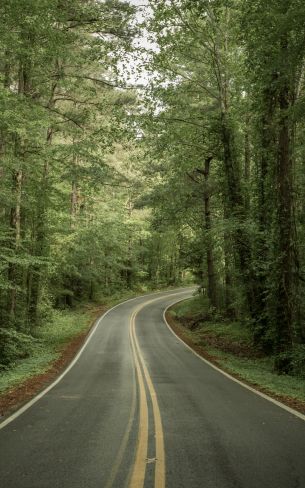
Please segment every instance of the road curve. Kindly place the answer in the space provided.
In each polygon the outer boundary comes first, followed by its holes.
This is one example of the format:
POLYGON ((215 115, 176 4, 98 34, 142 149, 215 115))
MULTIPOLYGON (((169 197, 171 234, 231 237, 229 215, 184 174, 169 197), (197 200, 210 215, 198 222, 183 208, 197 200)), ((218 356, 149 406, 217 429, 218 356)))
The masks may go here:
POLYGON ((0 486, 4 488, 245 488, 305 488, 305 421, 299 418, 227 378, 194 355, 167 329, 162 317, 164 309, 170 304, 191 294, 189 288, 149 295, 125 302, 114 308, 102 318, 76 363, 59 382, 29 408, 10 422, 0 424, 0 486))

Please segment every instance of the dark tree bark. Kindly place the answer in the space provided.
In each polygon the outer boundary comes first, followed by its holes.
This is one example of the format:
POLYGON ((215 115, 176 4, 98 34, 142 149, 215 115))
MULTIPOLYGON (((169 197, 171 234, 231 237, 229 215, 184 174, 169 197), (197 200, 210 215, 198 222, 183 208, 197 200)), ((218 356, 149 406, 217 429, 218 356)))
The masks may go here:
MULTIPOLYGON (((47 161, 44 165, 41 180, 40 190, 37 201, 37 208, 36 223, 34 235, 34 246, 33 253, 36 258, 46 258, 48 253, 47 250, 48 245, 46 232, 47 224, 48 194, 49 186, 48 182, 49 168, 47 161)), ((28 274, 28 285, 27 290, 28 300, 28 316, 30 327, 33 331, 37 324, 37 312, 41 293, 42 275, 45 266, 39 262, 30 267, 28 274)), ((51 138, 51 128, 48 132, 48 139, 50 144, 51 138)))
POLYGON ((277 206, 277 219, 276 248, 278 251, 276 258, 276 282, 277 282, 275 315, 276 335, 276 349, 278 353, 285 351, 292 346, 293 334, 292 330, 294 294, 293 284, 294 280, 293 275, 295 270, 293 228, 294 228, 293 217, 292 165, 291 148, 291 138, 288 111, 290 104, 290 91, 288 81, 280 88, 279 99, 280 116, 279 129, 278 158, 277 177, 277 193, 278 197, 277 206))
POLYGON ((221 126, 223 150, 224 167, 227 183, 228 214, 233 220, 234 228, 232 232, 232 239, 234 247, 237 269, 245 294, 246 304, 251 317, 256 319, 256 300, 255 279, 253 273, 251 246, 249 237, 245 229, 246 214, 240 179, 240 169, 237 164, 234 152, 234 135, 228 119, 228 115, 223 111, 221 115, 221 126))
MULTIPOLYGON (((18 256, 20 247, 21 233, 21 199, 22 191, 23 173, 22 168, 13 172, 12 179, 12 192, 14 200, 14 206, 12 206, 10 216, 10 226, 12 234, 11 242, 10 246, 13 254, 18 256)), ((8 308, 9 322, 14 325, 16 312, 17 298, 17 290, 20 283, 20 271, 19 266, 14 262, 10 262, 8 269, 8 280, 10 284, 10 289, 8 295, 7 310, 8 308)))
MULTIPOLYGON (((36 223, 33 238, 33 253, 36 258, 46 258, 48 254, 47 221, 47 216, 49 205, 49 164, 46 160, 43 166, 41 178, 37 196, 37 204, 36 223)), ((46 266, 40 263, 36 263, 29 268, 27 280, 27 298, 28 316, 30 327, 33 331, 37 324, 37 314, 41 291, 44 267, 46 266)), ((57 80, 52 86, 48 106, 49 108, 53 108, 55 104, 54 99, 57 86, 57 80)), ((47 131, 46 140, 46 145, 51 147, 53 135, 53 130, 50 126, 47 131)), ((56 62, 56 68, 59 70, 58 62, 56 62)))
POLYGON ((250 182, 251 160, 251 152, 250 135, 250 131, 249 127, 250 123, 250 117, 247 113, 245 122, 244 145, 244 181, 246 186, 245 191, 245 208, 248 213, 250 209, 250 193, 248 190, 250 186, 250 182))
POLYGON ((270 237, 272 233, 273 211, 275 205, 274 196, 274 169, 276 165, 276 144, 275 119, 277 100, 277 90, 275 85, 277 77, 275 72, 271 78, 270 84, 264 89, 262 97, 262 104, 263 110, 261 120, 260 139, 261 143, 258 173, 258 216, 259 236, 256 245, 256 254, 255 258, 256 266, 256 318, 253 331, 255 344, 268 352, 274 347, 268 333, 270 318, 267 303, 267 297, 269 293, 269 278, 266 265, 270 260, 270 237))
POLYGON ((231 237, 229 233, 226 228, 228 217, 228 206, 226 200, 223 202, 224 208, 224 215, 225 227, 223 239, 224 239, 223 247, 224 257, 224 283, 225 287, 224 292, 225 312, 227 317, 232 319, 236 317, 236 312, 234 306, 233 280, 232 275, 232 265, 231 267, 232 258, 231 256, 232 252, 231 237))
POLYGON ((209 186, 210 164, 213 157, 209 157, 205 159, 205 164, 203 173, 205 182, 204 199, 204 211, 205 227, 204 225, 205 233, 206 255, 207 272, 208 278, 208 295, 210 303, 213 308, 218 308, 218 303, 217 288, 216 279, 214 259, 213 252, 213 245, 210 233, 212 228, 211 218, 210 203, 210 190, 209 186))

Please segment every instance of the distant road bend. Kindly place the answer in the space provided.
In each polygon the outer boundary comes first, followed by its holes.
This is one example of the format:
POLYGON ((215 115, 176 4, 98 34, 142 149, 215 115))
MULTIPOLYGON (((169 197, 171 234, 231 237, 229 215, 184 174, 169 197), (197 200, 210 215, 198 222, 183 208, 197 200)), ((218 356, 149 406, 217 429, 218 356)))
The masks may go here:
POLYGON ((190 288, 153 294, 127 301, 114 308, 103 317, 73 367, 44 395, 22 413, 6 420, 0 426, 0 488, 257 488, 305 488, 305 420, 283 409, 231 380, 198 358, 168 329, 163 320, 163 311, 169 305, 192 294, 190 288))

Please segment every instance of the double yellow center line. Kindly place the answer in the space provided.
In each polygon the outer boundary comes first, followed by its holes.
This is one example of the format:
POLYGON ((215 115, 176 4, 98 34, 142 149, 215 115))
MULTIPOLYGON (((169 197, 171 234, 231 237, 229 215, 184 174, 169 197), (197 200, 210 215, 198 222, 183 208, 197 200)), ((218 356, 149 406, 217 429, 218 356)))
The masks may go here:
POLYGON ((129 488, 143 488, 145 479, 146 468, 148 459, 148 432, 149 422, 146 386, 151 399, 153 411, 155 435, 155 451, 156 455, 155 466, 155 479, 154 488, 165 488, 165 462, 164 439, 161 417, 156 393, 149 373, 144 361, 139 345, 135 330, 135 320, 137 315, 142 308, 160 298, 145 302, 145 303, 136 308, 131 317, 129 330, 131 343, 139 389, 139 426, 138 441, 136 455, 129 485, 129 488))

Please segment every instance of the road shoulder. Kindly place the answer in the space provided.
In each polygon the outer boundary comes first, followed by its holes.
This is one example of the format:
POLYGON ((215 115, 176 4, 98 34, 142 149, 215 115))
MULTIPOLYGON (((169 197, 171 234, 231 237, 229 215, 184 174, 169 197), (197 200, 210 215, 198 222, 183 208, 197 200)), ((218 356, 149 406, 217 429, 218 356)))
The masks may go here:
POLYGON ((164 314, 164 318, 168 326, 175 335, 199 356, 209 363, 230 376, 237 381, 258 392, 285 406, 290 409, 299 413, 303 416, 305 415, 305 401, 288 395, 279 394, 272 390, 261 385, 257 382, 247 380, 246 375, 235 371, 234 368, 230 367, 226 361, 226 356, 216 349, 205 346, 198 342, 195 334, 184 326, 182 322, 178 318, 173 316, 173 310, 177 304, 174 304, 167 309, 164 314))

